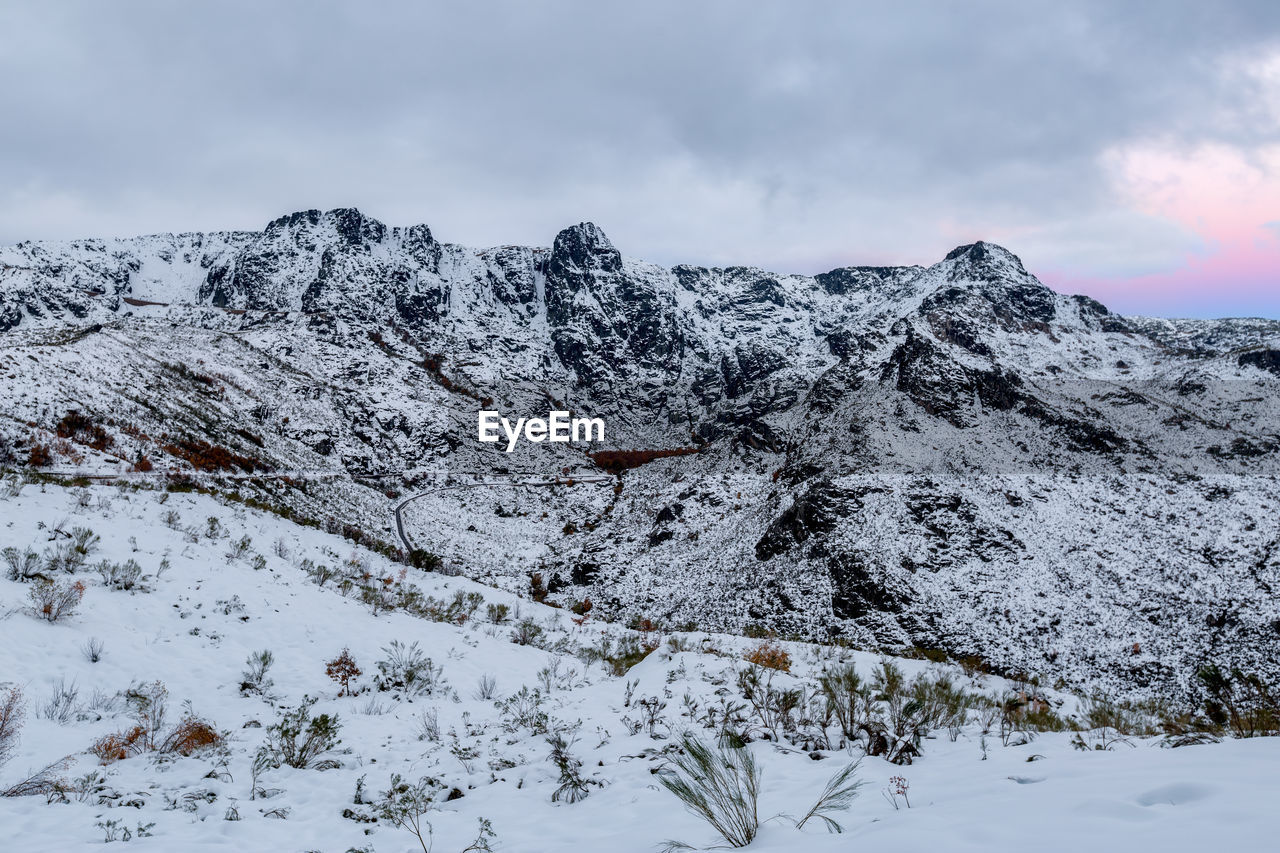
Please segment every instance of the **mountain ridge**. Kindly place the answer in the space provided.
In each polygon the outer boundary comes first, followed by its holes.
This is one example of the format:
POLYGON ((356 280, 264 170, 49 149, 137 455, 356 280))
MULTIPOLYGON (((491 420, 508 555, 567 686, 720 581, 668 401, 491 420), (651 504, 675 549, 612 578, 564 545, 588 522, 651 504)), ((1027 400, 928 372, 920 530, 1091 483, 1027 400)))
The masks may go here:
POLYGON ((625 470, 616 486, 577 486, 578 503, 511 498, 500 486, 445 492, 415 503, 406 521, 449 568, 513 590, 539 573, 562 602, 590 597, 602 615, 833 636, 888 650, 921 646, 986 657, 994 666, 1112 687, 1184 685, 1196 661, 1215 654, 1266 671, 1280 650, 1280 611, 1267 591, 1280 583, 1280 537, 1268 521, 1278 497, 1280 321, 1157 321, 1117 316, 1093 299, 1048 289, 1007 249, 982 241, 958 247, 930 267, 845 267, 810 277, 743 267, 659 266, 625 256, 594 223, 563 228, 550 246, 473 249, 437 241, 428 226, 389 227, 353 209, 294 212, 260 230, 0 248, 1 431, 23 460, 43 446, 55 457, 130 466, 139 458, 186 475, 210 458, 253 460, 254 470, 346 472, 301 488, 273 481, 236 483, 241 492, 314 518, 338 518, 392 540, 386 492, 413 489, 412 470, 449 470, 461 482, 525 471, 599 473, 586 448, 544 444, 505 454, 475 440, 479 407, 530 417, 559 408, 606 418, 609 450, 699 449, 625 470), (79 440, 72 411, 110 436, 105 452, 79 440))

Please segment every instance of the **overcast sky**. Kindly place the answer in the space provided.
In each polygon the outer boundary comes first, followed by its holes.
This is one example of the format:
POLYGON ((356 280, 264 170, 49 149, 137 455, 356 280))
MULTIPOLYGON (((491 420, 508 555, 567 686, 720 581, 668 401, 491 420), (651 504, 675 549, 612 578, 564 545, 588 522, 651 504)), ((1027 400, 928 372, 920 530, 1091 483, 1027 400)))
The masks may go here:
POLYGON ((852 263, 932 263, 957 244, 981 238, 1003 243, 1055 288, 1089 293, 1127 314, 1280 316, 1280 2, 722 2, 307 2, 185 3, 94 0, 0 5, 0 241, 260 227, 275 216, 298 209, 356 206, 391 225, 427 222, 440 239, 472 245, 549 244, 558 229, 586 219, 599 223, 624 253, 663 263, 750 264, 806 274, 852 263))

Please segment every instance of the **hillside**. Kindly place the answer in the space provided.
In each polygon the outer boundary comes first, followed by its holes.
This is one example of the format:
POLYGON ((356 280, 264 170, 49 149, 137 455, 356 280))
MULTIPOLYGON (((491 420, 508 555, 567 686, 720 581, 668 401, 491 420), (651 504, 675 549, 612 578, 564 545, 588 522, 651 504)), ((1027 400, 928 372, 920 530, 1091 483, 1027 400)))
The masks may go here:
MULTIPOLYGON (((348 541, 215 496, 132 487, 21 486, 11 481, 0 501, 4 542, 60 561, 31 563, 59 585, 85 585, 77 610, 51 623, 26 607, 38 580, 0 579, 0 638, 10 653, 0 675, 0 700, 16 687, 26 710, 11 759, 0 764, 0 791, 53 762, 47 794, 0 798, 7 849, 29 852, 98 849, 109 838, 139 850, 407 851, 420 849, 415 837, 374 816, 394 773, 411 782, 430 777, 435 851, 459 851, 477 839, 478 818, 491 820, 493 850, 512 851, 606 850, 651 852, 666 838, 711 845, 716 835, 663 789, 655 776, 686 729, 708 739, 719 729, 743 737, 762 768, 761 816, 805 813, 832 774, 871 745, 841 747, 841 725, 824 714, 816 677, 850 663, 868 680, 882 660, 867 652, 793 642, 769 642, 771 667, 786 653, 789 673, 743 661, 761 642, 715 633, 631 630, 528 601, 462 578, 408 570, 348 541), (310 696, 312 715, 337 714, 338 739, 303 768, 253 764, 276 722, 310 696), (122 734, 143 723, 165 735, 183 719, 207 722, 215 735, 182 751, 151 750, 122 734), (580 799, 575 803, 550 755, 555 733, 564 736, 580 799), (325 669, 345 647, 361 671, 344 689, 325 669), (158 697, 157 681, 167 693, 167 715, 138 715, 137 697, 158 697), (404 658, 429 657, 408 679, 391 662, 396 641, 404 658), (782 690, 800 690, 799 704, 782 713, 774 704, 782 690), (265 650, 274 658, 261 678, 246 659, 265 650), (748 699, 741 672, 767 679, 748 699)), ((865 784, 849 810, 834 814, 845 834, 776 820, 765 823, 752 850, 821 850, 874 846, 902 850, 984 850, 1027 843, 1048 851, 1127 849, 1132 830, 1163 849, 1262 848, 1272 826, 1270 798, 1280 739, 1232 740, 1181 749, 1156 748, 1167 741, 1094 727, 1088 704, 1066 693, 920 660, 893 660, 903 673, 962 695, 959 716, 933 718, 908 765, 871 751, 855 772, 865 784), (1063 719, 1083 724, 1084 750, 1073 749, 1063 719)), ((1127 726, 1153 726, 1150 715, 1128 710, 1127 726)))

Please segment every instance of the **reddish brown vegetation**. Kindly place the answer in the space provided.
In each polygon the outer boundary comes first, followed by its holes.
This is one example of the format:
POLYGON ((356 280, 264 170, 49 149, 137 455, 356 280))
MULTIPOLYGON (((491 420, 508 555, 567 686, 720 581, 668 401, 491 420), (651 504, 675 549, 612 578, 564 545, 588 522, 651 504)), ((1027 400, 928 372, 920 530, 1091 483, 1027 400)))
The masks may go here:
POLYGON ((548 591, 543 576, 539 571, 532 574, 530 581, 530 594, 533 601, 540 603, 544 603, 548 595, 548 591))
POLYGON ((99 451, 104 451, 112 444, 113 440, 103 427, 93 421, 91 417, 73 409, 67 413, 58 424, 55 431, 58 437, 70 440, 90 447, 99 451))
POLYGON ((790 673, 791 659, 788 653, 780 647, 767 640, 747 653, 743 658, 749 662, 760 666, 790 673))
POLYGON ((27 465, 31 467, 47 467, 51 465, 53 460, 52 454, 49 447, 44 444, 36 444, 31 447, 28 455, 27 465))
POLYGON ((162 447, 165 452, 186 461, 198 470, 213 472, 239 469, 247 473, 269 470, 268 466, 256 459, 238 454, 223 447, 197 439, 180 439, 162 447))
POLYGON ((361 671, 350 654, 348 649, 344 647, 340 655, 326 664, 326 674, 341 686, 340 696, 351 695, 350 681, 360 675, 361 671))
POLYGON ((88 751, 95 756, 105 765, 153 750, 165 754, 175 754, 189 756, 202 749, 220 744, 225 739, 209 722, 189 714, 164 738, 157 742, 155 734, 149 731, 142 725, 136 725, 125 731, 108 734, 93 743, 88 751))
POLYGON ((93 743, 89 748, 89 752, 97 757, 102 765, 109 764, 126 758, 130 755, 140 751, 137 746, 139 741, 143 739, 144 731, 141 726, 135 726, 127 732, 108 734, 93 743))
POLYGON ((163 753, 174 753, 184 756, 188 756, 202 749, 222 743, 223 738, 209 722, 190 715, 185 717, 159 745, 158 750, 163 753))
POLYGON ((617 450, 599 451, 588 454, 596 465, 611 472, 616 473, 650 462, 656 459, 681 456, 698 453, 700 448, 689 447, 657 450, 617 450))

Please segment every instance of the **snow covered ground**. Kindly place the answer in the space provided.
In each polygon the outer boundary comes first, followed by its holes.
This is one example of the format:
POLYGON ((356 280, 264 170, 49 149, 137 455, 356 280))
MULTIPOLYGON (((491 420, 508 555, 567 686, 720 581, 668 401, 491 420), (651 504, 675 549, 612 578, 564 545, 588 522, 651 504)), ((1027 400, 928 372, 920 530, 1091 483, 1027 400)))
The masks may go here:
MULTIPOLYGON (((707 846, 720 840, 660 785, 655 772, 681 731, 707 734, 689 709, 735 698, 742 653, 758 641, 712 634, 670 635, 625 675, 613 675, 584 649, 655 639, 456 577, 414 573, 339 538, 212 496, 97 486, 82 490, 30 483, 0 499, 0 546, 47 552, 69 542, 73 528, 90 528, 102 539, 74 577, 87 587, 76 614, 51 623, 28 612, 29 584, 0 577, 0 691, 19 687, 27 709, 16 752, 0 769, 0 790, 63 758, 68 802, 47 803, 44 796, 0 798, 1 848, 16 851, 95 849, 127 827, 136 850, 408 851, 421 849, 413 835, 386 824, 360 821, 375 809, 354 802, 361 778, 366 800, 376 800, 394 774, 440 779, 442 794, 432 821, 435 851, 461 851, 475 838, 478 818, 492 821, 495 851, 654 851, 666 838, 707 846), (184 757, 141 754, 103 765, 87 750, 96 740, 133 725, 121 691, 160 680, 167 689, 170 726, 189 709, 227 735, 225 744, 184 757), (254 782, 253 759, 282 710, 296 708, 305 695, 317 698, 312 712, 339 714, 341 743, 323 755, 340 765, 332 769, 267 768, 254 782), (378 612, 336 577, 318 585, 319 566, 399 588, 411 583, 442 602, 472 592, 470 618, 439 622, 395 610, 378 612), (440 670, 429 691, 414 697, 376 687, 377 665, 394 641, 417 644, 440 670), (589 795, 575 804, 551 801, 561 783, 542 727, 567 731, 589 795), (93 568, 103 560, 140 565, 146 590, 111 589, 93 568), (242 691, 247 657, 264 649, 275 655, 263 692, 242 691), (325 668, 345 647, 362 671, 346 697, 325 668), (523 689, 541 693, 522 723, 514 697, 523 689), (48 701, 74 684, 77 694, 60 715, 48 701), (92 637, 102 641, 101 659, 92 663, 84 650, 92 637), (495 624, 491 605, 507 605, 507 617, 495 624), (521 625, 532 644, 512 642, 521 625)), ((1041 733, 1025 744, 1005 746, 975 718, 954 739, 937 731, 910 767, 863 757, 857 776, 866 783, 850 810, 838 816, 845 834, 769 820, 750 849, 768 851, 816 850, 975 851, 1005 848, 1050 851, 1269 849, 1280 826, 1275 808, 1280 740, 1274 737, 1165 750, 1155 739, 1135 739, 1110 751, 1077 751, 1070 733, 1041 733), (892 777, 906 777, 910 807, 882 796, 892 777)), ((756 739, 750 746, 763 769, 760 816, 804 813, 833 772, 859 752, 813 751, 756 739)), ((810 685, 824 667, 850 660, 867 674, 879 659, 867 653, 784 642, 794 664, 779 684, 810 685)), ((993 677, 968 678, 955 669, 958 684, 995 695, 1013 686, 993 677)), ((905 659, 898 662, 908 676, 943 666, 905 659)), ((1050 694, 1065 715, 1076 708, 1073 697, 1050 694)))

